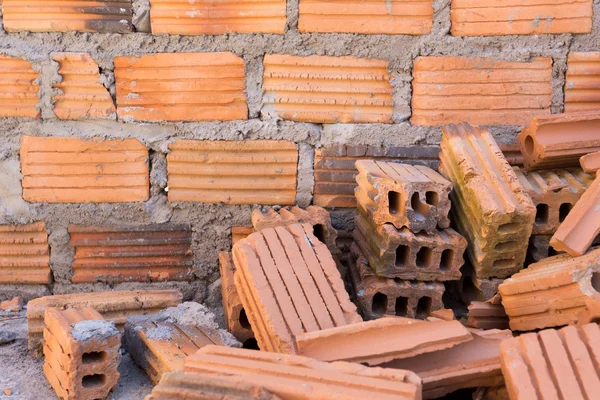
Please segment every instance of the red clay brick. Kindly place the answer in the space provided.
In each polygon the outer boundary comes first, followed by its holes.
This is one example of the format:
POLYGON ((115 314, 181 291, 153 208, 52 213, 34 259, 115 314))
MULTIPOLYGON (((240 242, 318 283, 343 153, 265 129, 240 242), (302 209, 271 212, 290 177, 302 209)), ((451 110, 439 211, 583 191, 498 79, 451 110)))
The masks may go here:
POLYGON ((392 123, 393 105, 393 89, 390 82, 391 74, 387 71, 388 61, 363 59, 354 57, 340 57, 318 56, 299 57, 288 55, 266 55, 264 59, 264 75, 263 88, 264 92, 262 115, 267 117, 278 118, 300 122, 327 123, 392 123))
POLYGON ((419 126, 434 126, 455 123, 467 122, 473 124, 491 125, 495 124, 512 125, 526 125, 534 115, 550 114, 551 92, 552 58, 536 58, 529 62, 511 62, 480 58, 442 57, 428 57, 418 57, 415 61, 413 70, 412 113, 411 124, 419 126))
POLYGON ((298 28, 300 32, 323 32, 397 35, 401 34, 412 35, 421 35, 431 32, 433 20, 433 0, 420 0, 414 1, 409 4, 401 0, 374 0, 370 1, 350 0, 334 1, 302 0, 299 3, 299 23, 298 28))
POLYGON ((216 141, 180 140, 168 146, 171 151, 167 156, 167 165, 169 190, 168 195, 170 201, 189 201, 209 203, 244 204, 286 205, 295 203, 297 178, 298 150, 294 142, 270 140, 244 141, 216 141))
POLYGON ((232 253, 228 252, 220 252, 219 255, 221 284, 223 308, 227 330, 235 336, 240 342, 244 343, 250 339, 254 339, 255 337, 248 320, 247 315, 234 282, 235 265, 233 261, 232 253))
POLYGON ((25 225, 8 225, 0 226, 0 284, 48 284, 52 282, 52 276, 49 263, 49 256, 48 235, 44 222, 36 222, 36 223, 25 225))
MULTIPOLYGON (((31 63, 23 59, 16 58, 0 55, 0 78, 3 83, 3 90, 0 97, 0 117, 26 117, 39 118, 41 115, 37 107, 40 100, 38 96, 40 91, 39 85, 35 81, 39 78, 40 73, 34 70, 31 63)), ((6 12, 4 10, 4 23, 6 24, 6 12)), ((6 1, 2 9, 6 10, 6 1)))
POLYGON ((241 226, 234 226, 231 228, 232 244, 232 245, 245 238, 251 234, 255 232, 253 227, 241 226))
POLYGON ((565 87, 565 112, 569 113, 574 112, 592 110, 600 110, 600 52, 569 52, 568 59, 565 87))
POLYGON ((488 302, 472 302, 468 308, 468 317, 467 326, 478 329, 483 329, 487 330, 494 329, 509 329, 509 319, 505 312, 504 307, 500 304, 495 304, 488 302))
POLYGON ((24 305, 22 297, 16 297, 12 299, 0 302, 0 311, 13 312, 18 312, 22 310, 24 305))
POLYGON ((589 174, 595 174, 600 168, 600 152, 596 152, 594 153, 586 154, 580 158, 580 164, 584 171, 589 174))
POLYGON ((244 61, 232 53, 166 53, 147 55, 140 57, 116 57, 114 61, 117 93, 117 109, 118 117, 125 121, 212 121, 247 120, 248 114, 245 92, 245 72, 244 61))
POLYGON ((136 139, 111 140, 66 138, 51 138, 24 136, 21 140, 20 156, 22 172, 24 176, 22 183, 24 200, 31 202, 64 203, 136 202, 148 200, 149 193, 148 149, 136 139))
POLYGON ((525 167, 530 170, 541 169, 576 167, 580 166, 579 160, 581 156, 593 152, 600 151, 600 117, 597 112, 574 113, 535 117, 528 126, 517 136, 524 159, 525 167))
POLYGON ((578 314, 577 325, 579 328, 590 323, 600 323, 600 294, 595 294, 593 297, 586 299, 585 308, 578 314))

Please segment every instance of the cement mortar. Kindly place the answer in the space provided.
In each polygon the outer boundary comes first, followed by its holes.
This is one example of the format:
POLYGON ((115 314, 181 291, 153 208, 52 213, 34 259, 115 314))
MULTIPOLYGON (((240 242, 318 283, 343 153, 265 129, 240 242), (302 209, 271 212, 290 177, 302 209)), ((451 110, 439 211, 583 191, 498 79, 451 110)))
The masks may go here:
POLYGON ((73 330, 71 331, 71 335, 77 342, 86 342, 90 340, 95 340, 101 342, 114 336, 120 337, 120 333, 113 322, 102 320, 85 320, 72 324, 73 330))

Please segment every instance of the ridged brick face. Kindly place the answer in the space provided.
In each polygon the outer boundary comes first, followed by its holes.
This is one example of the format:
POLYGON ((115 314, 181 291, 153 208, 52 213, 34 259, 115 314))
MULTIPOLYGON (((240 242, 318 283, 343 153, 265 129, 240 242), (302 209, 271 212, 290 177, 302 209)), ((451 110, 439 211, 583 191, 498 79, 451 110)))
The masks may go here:
POLYGON ((170 145, 171 152, 167 155, 168 182, 169 188, 168 193, 169 201, 189 201, 209 203, 244 204, 287 205, 295 204, 298 151, 293 142, 261 140, 257 141, 209 141, 181 140, 170 145))
POLYGON ((412 124, 420 126, 432 126, 464 122, 487 125, 501 124, 510 125, 526 125, 533 116, 550 113, 552 87, 551 83, 552 67, 552 58, 537 58, 529 62, 510 62, 481 58, 444 57, 418 57, 415 61, 413 71, 412 124))
POLYGON ((571 52, 568 57, 568 64, 565 87, 565 112, 573 112, 591 110, 600 110, 600 52, 571 52))
POLYGON ((248 112, 245 93, 245 68, 243 60, 231 53, 164 53, 139 57, 115 57, 115 68, 118 114, 119 118, 127 122, 138 121, 213 121, 244 120, 248 118, 248 112))
POLYGON ((452 35, 459 36, 527 35, 536 34, 583 33, 591 33, 592 25, 592 0, 507 0, 503 1, 475 0, 452 0, 451 7, 452 35))
POLYGON ((0 82, 2 82, 2 90, 0 93, 0 117, 28 117, 37 118, 41 115, 36 106, 40 100, 38 96, 40 89, 39 85, 35 82, 41 74, 34 70, 31 63, 22 59, 0 55, 0 82))
POLYGON ((204 34, 217 35, 231 33, 263 33, 284 34, 286 22, 286 0, 268 0, 264 1, 250 0, 150 0, 151 8, 151 27, 154 34, 163 33, 185 35, 200 35, 204 34))
POLYGON ((9 32, 21 31, 40 32, 68 32, 72 31, 91 32, 105 32, 126 33, 132 31, 132 0, 3 0, 2 8, 4 28, 9 32))
POLYGON ((44 222, 38 222, 27 225, 5 226, 0 226, 0 284, 48 284, 52 281, 49 261, 48 235, 44 222))
POLYGON ((300 122, 327 123, 392 123, 393 103, 393 91, 390 81, 391 75, 387 70, 389 62, 378 60, 371 60, 352 57, 336 57, 320 56, 298 57, 287 55, 266 55, 264 59, 264 78, 263 85, 264 93, 262 113, 265 117, 280 118, 300 122))
POLYGON ((30 202, 67 203, 134 202, 147 200, 149 195, 148 149, 136 139, 114 140, 85 140, 74 138, 49 138, 24 136, 21 141, 20 155, 23 178, 23 198, 30 202))
POLYGON ((397 0, 372 0, 368 1, 358 0, 300 0, 299 9, 299 32, 327 32, 373 34, 397 34, 420 35, 431 32, 433 20, 433 0, 419 0, 415 1, 397 0))

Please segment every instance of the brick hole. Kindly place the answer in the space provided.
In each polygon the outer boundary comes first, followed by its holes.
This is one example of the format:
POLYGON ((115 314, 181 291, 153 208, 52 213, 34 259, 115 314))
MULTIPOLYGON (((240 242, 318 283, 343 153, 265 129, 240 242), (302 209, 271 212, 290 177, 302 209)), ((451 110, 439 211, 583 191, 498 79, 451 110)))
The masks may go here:
POLYGON ((323 243, 326 243, 325 227, 321 224, 317 224, 313 226, 313 233, 316 238, 323 243))
POLYGON ((518 223, 509 223, 499 226, 498 231, 500 233, 506 234, 507 233, 515 233, 519 231, 520 227, 518 223))
POLYGON ((247 315, 244 308, 240 309, 239 320, 241 327, 247 329, 251 329, 251 325, 247 317, 247 315))
POLYGON ((373 296, 372 303, 372 314, 376 316, 380 316, 385 315, 387 311, 387 307, 388 299, 386 295, 382 293, 378 292, 373 296))
POLYGON ((412 195, 411 200, 411 206, 414 211, 416 215, 416 217, 424 219, 428 216, 430 206, 421 202, 420 197, 418 192, 416 192, 412 195))
POLYGON ((397 249, 396 250, 396 261, 395 263, 396 267, 403 267, 407 266, 409 262, 410 252, 410 248, 407 246, 399 245, 397 249))
POLYGON ((98 352, 89 352, 82 354, 82 364, 88 364, 105 361, 108 356, 106 352, 102 351, 98 352))
POLYGON ((495 250, 501 252, 506 252, 515 250, 515 248, 520 244, 516 241, 508 241, 499 243, 495 246, 495 250))
POLYGON ((600 317, 596 317, 598 318, 594 318, 589 322, 591 323, 600 324, 600 317))
POLYGON ((538 204, 536 208, 537 210, 535 218, 535 224, 538 225, 546 224, 548 222, 549 212, 549 206, 546 204, 538 204))
POLYGON ((408 298, 404 297, 399 297, 396 299, 395 306, 395 315, 398 316, 406 316, 408 312, 408 298))
POLYGON ((431 312, 432 300, 430 297, 422 297, 418 302, 416 312, 416 318, 419 319, 424 319, 429 316, 430 312, 431 312))
POLYGON ((393 191, 389 191, 388 194, 388 202, 389 214, 393 215, 398 213, 400 212, 402 207, 401 204, 401 197, 400 193, 393 191))
POLYGON ((432 191, 428 191, 427 193, 426 191, 426 203, 433 206, 437 206, 439 203, 439 194, 436 192, 432 191))
POLYGON ((516 260, 510 259, 502 259, 494 261, 493 266, 493 268, 508 268, 514 265, 515 261, 516 260))
POLYGON ((426 247, 422 247, 418 252, 416 258, 416 263, 417 267, 422 268, 427 268, 431 266, 433 256, 433 252, 432 249, 426 247))
POLYGON ((535 148, 535 144, 534 139, 530 136, 526 136, 525 141, 525 149, 528 154, 533 154, 535 148))
POLYGON ((555 256, 559 254, 559 252, 557 252, 554 248, 550 246, 548 249, 548 257, 555 256))
POLYGON ((476 298, 479 291, 479 290, 475 285, 473 281, 471 276, 466 276, 463 278, 462 285, 462 293, 465 294, 466 298, 470 299, 472 300, 476 298))
POLYGON ((246 349, 259 350, 260 350, 256 339, 254 338, 248 338, 242 345, 242 347, 246 349))
POLYGON ((451 268, 454 258, 454 251, 450 249, 447 249, 442 252, 440 264, 440 269, 443 270, 448 270, 451 268))
POLYGON ((595 291, 600 292, 600 272, 594 272, 592 275, 591 280, 591 284, 595 291))
POLYGON ((85 388, 91 388, 103 386, 106 382, 106 376, 103 374, 95 374, 91 375, 87 375, 82 378, 82 386, 85 388))
POLYGON ((559 222, 563 222, 566 218, 567 216, 570 212, 573 207, 573 205, 569 203, 563 203, 559 208, 559 222))

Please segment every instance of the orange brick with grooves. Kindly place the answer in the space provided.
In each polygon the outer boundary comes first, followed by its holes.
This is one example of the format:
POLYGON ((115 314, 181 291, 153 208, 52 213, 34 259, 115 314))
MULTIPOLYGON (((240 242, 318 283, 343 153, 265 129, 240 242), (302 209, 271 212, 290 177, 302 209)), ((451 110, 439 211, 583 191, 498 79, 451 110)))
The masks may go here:
POLYGON ((52 282, 52 274, 50 268, 50 251, 48 243, 48 235, 45 224, 42 221, 25 225, 8 225, 0 226, 0 284, 48 284, 52 282))
POLYGON ((243 305, 237 289, 235 285, 234 276, 236 268, 233 260, 232 253, 228 252, 219 252, 220 271, 223 308, 227 330, 235 336, 239 341, 243 343, 255 337, 247 317, 246 311, 243 305))
MULTIPOLYGON (((40 100, 40 87, 36 81, 40 76, 40 73, 34 70, 30 62, 23 59, 0 55, 0 79, 7 85, 3 87, 3 92, 0 92, 0 117, 23 117, 40 118, 41 114, 37 107, 40 100)), ((3 14, 4 22, 6 25, 6 14, 3 14)), ((3 6, 3 10, 6 10, 6 0, 3 6)))
POLYGON ((565 96, 564 103, 565 113, 585 111, 600 111, 600 52, 570 52, 568 56, 567 63, 566 80, 564 88, 565 96))

